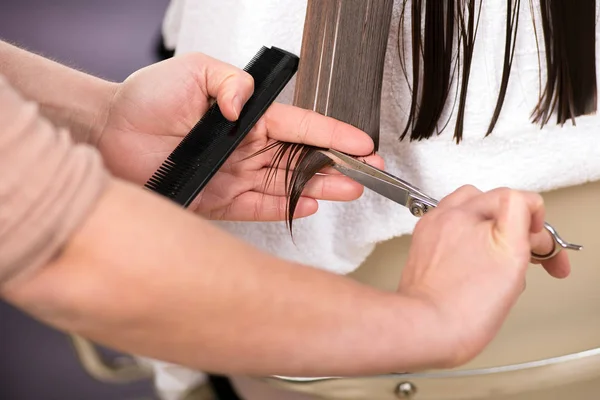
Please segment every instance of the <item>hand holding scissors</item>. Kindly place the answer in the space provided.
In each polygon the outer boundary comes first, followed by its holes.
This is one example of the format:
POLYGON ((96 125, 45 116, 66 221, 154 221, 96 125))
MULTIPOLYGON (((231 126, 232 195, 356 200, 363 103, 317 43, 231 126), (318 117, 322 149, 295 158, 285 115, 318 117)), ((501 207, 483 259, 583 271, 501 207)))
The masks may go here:
MULTIPOLYGON (((320 151, 335 162, 333 168, 376 193, 408 208, 413 215, 420 218, 432 209, 438 206, 439 202, 426 194, 416 187, 401 179, 348 155, 332 149, 320 151)), ((551 259, 564 249, 578 251, 583 250, 582 246, 570 243, 562 239, 554 228, 549 223, 544 223, 544 227, 550 234, 554 242, 552 250, 543 254, 532 253, 532 259, 536 261, 543 261, 551 259)))

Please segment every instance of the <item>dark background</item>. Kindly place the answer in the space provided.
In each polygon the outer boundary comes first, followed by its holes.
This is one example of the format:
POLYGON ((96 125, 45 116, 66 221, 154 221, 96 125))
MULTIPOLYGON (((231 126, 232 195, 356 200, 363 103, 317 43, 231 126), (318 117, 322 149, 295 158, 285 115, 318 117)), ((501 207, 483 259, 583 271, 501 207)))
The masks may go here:
MULTIPOLYGON (((161 23, 169 0, 0 0, 0 38, 88 72, 112 80, 122 80, 134 71, 158 60, 157 46, 159 42, 161 23)), ((156 399, 151 382, 145 381, 130 385, 110 385, 99 382, 88 376, 78 363, 68 338, 63 334, 41 325, 8 305, 0 301, 0 400, 127 400, 156 399)))

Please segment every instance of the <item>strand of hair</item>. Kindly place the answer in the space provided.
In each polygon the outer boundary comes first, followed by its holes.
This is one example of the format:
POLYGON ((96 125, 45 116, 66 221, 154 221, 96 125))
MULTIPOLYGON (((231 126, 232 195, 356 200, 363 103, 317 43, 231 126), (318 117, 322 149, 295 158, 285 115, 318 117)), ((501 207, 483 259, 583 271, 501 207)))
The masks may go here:
MULTIPOLYGON (((400 137, 401 141, 410 133, 410 140, 421 140, 430 138, 434 133, 439 133, 438 124, 446 105, 450 92, 459 57, 454 58, 455 40, 455 0, 413 0, 411 10, 412 67, 413 79, 410 88, 412 94, 410 110, 405 128, 400 137), (421 34, 423 19, 425 24, 421 34)), ((399 43, 403 44, 404 18, 406 3, 403 3, 399 29, 399 43)), ((405 65, 403 51, 400 55, 402 64, 405 65)))
POLYGON ((476 6, 476 0, 462 0, 463 2, 459 8, 459 31, 463 38, 463 44, 462 48, 464 63, 462 71, 461 88, 461 92, 456 124, 454 134, 454 138, 457 144, 462 140, 463 134, 466 104, 469 81, 475 44, 476 35, 478 30, 483 0, 479 0, 479 7, 476 6), (465 9, 467 9, 468 16, 465 23, 465 9), (477 17, 475 11, 478 8, 477 17))
POLYGON ((516 47, 516 42, 518 30, 521 2, 520 0, 507 0, 507 21, 506 28, 505 49, 503 70, 498 100, 489 126, 485 136, 489 136, 493 131, 497 123, 503 107, 506 96, 511 71, 516 47))

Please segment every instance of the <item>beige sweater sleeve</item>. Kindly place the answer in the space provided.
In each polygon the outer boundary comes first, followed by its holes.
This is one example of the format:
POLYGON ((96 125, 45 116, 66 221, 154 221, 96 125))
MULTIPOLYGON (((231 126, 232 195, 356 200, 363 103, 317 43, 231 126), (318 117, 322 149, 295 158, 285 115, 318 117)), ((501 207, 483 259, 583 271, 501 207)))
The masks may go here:
POLYGON ((19 275, 31 272, 47 263, 57 254, 73 232, 89 213, 102 192, 109 176, 104 167, 99 153, 93 148, 85 145, 75 145, 67 131, 59 130, 41 116, 35 103, 25 101, 0 75, 0 285, 19 275))

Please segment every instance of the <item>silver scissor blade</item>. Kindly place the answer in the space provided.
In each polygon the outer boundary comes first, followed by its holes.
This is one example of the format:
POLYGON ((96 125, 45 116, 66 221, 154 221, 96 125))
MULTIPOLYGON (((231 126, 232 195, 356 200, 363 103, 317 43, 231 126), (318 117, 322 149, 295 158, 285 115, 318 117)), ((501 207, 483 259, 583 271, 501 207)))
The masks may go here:
MULTIPOLYGON (((437 207, 438 201, 420 191, 419 189, 394 176, 367 164, 359 161, 352 157, 334 150, 328 149, 320 152, 330 158, 334 163, 334 168, 345 175, 382 196, 408 208, 414 216, 421 217, 431 209, 437 207)), ((553 251, 546 255, 539 255, 532 252, 532 256, 534 260, 542 261, 550 259, 563 250, 581 251, 583 246, 567 242, 561 238, 553 227, 549 224, 545 222, 545 228, 551 235, 555 244, 553 251)))
POLYGON ((373 176, 367 173, 342 166, 336 163, 333 168, 369 189, 393 201, 408 208, 410 197, 409 191, 386 181, 373 176))
POLYGON ((328 150, 321 150, 321 153, 332 159, 338 165, 346 166, 346 168, 356 170, 368 175, 379 178, 380 180, 387 181, 392 184, 396 185, 405 186, 408 191, 411 187, 407 183, 377 168, 348 155, 329 148, 328 150))
MULTIPOLYGON (((382 182, 386 182, 392 187, 388 189, 384 185, 381 189, 387 193, 390 190, 403 190, 407 192, 407 196, 411 196, 416 197, 433 207, 438 205, 438 201, 424 193, 420 189, 409 183, 395 176, 350 156, 332 149, 321 150, 321 153, 332 159, 337 167, 345 169, 345 175, 349 176, 351 170, 356 176, 361 175, 365 177, 364 179, 374 178, 378 185, 382 182)), ((380 190, 370 188, 383 195, 380 190)), ((364 186, 369 187, 368 185, 364 184, 364 186)))

